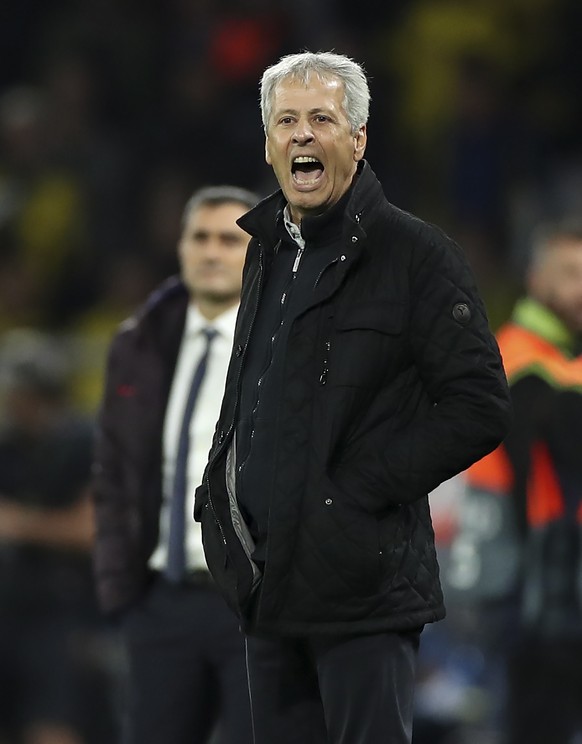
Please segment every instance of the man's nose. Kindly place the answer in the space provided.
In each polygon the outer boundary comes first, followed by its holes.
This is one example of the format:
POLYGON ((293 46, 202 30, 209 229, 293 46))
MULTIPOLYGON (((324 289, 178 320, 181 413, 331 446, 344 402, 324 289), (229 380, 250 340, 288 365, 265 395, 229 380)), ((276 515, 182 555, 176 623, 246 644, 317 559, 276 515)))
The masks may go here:
POLYGON ((294 141, 298 144, 305 144, 313 140, 313 132, 308 122, 299 120, 293 133, 293 137, 294 141))
POLYGON ((204 252, 206 260, 214 260, 220 257, 222 245, 218 239, 209 239, 206 243, 204 247, 204 252))

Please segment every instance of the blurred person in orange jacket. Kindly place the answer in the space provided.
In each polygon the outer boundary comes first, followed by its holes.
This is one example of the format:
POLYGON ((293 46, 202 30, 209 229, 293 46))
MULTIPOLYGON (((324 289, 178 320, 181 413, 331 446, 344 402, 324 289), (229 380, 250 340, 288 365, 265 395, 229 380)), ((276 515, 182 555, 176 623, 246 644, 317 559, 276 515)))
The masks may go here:
MULTIPOLYGON (((521 557, 518 573, 510 571, 511 553, 497 551, 497 558, 506 557, 506 565, 499 564, 491 583, 505 584, 507 598, 517 589, 519 604, 518 641, 510 650, 508 674, 508 724, 510 744, 567 744, 582 733, 582 560, 582 359, 579 355, 582 336, 582 223, 564 222, 542 227, 534 242, 526 283, 528 295, 518 302, 508 323, 499 330, 498 338, 511 390, 515 421, 503 445, 468 470, 468 486, 473 492, 495 494, 503 505, 512 507, 508 516, 515 526, 515 541, 521 557)), ((483 581, 488 580, 481 566, 483 581)), ((478 569, 474 580, 480 581, 478 569)))

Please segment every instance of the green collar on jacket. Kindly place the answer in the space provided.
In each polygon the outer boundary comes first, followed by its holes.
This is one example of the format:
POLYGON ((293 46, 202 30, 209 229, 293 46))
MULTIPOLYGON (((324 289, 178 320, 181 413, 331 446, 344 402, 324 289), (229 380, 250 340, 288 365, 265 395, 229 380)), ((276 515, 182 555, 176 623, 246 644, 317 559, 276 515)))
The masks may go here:
POLYGON ((526 297, 518 301, 512 314, 512 321, 518 325, 534 333, 560 349, 568 355, 572 356, 576 341, 576 337, 557 316, 545 306, 530 297, 526 297))

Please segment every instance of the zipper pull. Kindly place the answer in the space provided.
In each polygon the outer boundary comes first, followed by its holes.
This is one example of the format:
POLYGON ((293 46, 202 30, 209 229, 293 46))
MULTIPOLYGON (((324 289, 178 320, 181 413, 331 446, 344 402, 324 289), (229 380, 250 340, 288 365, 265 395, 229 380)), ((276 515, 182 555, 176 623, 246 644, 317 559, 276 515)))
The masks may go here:
POLYGON ((292 270, 293 273, 296 273, 298 269, 299 265, 303 252, 303 248, 299 247, 296 255, 292 270))

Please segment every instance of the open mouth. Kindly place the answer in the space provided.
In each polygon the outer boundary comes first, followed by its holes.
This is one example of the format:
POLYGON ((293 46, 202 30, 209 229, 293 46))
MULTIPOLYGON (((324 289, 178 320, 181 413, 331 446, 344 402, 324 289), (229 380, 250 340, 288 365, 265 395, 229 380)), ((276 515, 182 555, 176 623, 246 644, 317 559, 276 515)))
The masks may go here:
POLYGON ((315 184, 321 177, 324 171, 324 167, 320 161, 311 156, 298 156, 293 159, 291 170, 293 179, 297 185, 309 186, 315 184))

